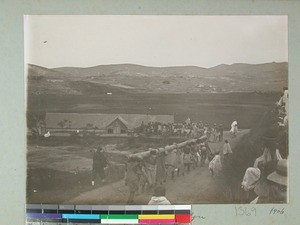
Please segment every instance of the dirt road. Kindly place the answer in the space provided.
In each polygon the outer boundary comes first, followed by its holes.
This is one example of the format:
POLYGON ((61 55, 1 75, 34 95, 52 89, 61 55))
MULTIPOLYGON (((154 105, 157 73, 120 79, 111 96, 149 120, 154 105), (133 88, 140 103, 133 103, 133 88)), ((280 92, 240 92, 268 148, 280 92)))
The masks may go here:
MULTIPOLYGON (((193 169, 186 175, 175 178, 175 180, 168 179, 165 185, 167 192, 166 196, 172 204, 209 203, 224 203, 222 186, 221 188, 218 178, 213 178, 208 169, 208 163, 207 161, 204 167, 197 167, 193 169)), ((129 194, 128 189, 124 184, 124 180, 110 184, 101 186, 90 191, 83 193, 76 197, 64 203, 73 204, 126 204, 127 199, 129 194)), ((249 132, 249 130, 243 130, 239 132, 238 136, 232 139, 229 136, 229 132, 224 132, 224 139, 228 139, 233 149, 242 136, 249 132)), ((151 197, 152 194, 140 193, 135 196, 133 204, 147 204, 151 197)), ((210 143, 210 147, 213 152, 217 151, 222 148, 223 142, 218 143, 210 143)))

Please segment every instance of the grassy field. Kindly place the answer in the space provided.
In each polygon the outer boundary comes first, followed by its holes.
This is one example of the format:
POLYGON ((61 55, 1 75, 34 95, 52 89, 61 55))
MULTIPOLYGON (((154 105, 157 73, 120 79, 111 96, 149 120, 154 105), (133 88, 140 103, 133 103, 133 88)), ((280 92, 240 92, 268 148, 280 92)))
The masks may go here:
POLYGON ((240 93, 206 94, 152 94, 140 93, 136 94, 130 93, 119 93, 111 95, 101 94, 91 95, 93 94, 77 95, 57 95, 53 94, 43 95, 30 95, 28 98, 28 110, 31 111, 43 110, 47 112, 64 112, 87 113, 117 113, 140 114, 169 114, 175 116, 175 122, 183 122, 188 116, 194 121, 202 121, 210 123, 222 123, 228 128, 233 120, 237 120, 241 128, 251 128, 256 121, 261 117, 266 110, 274 105, 275 101, 279 99, 279 93, 271 93, 267 94, 257 93, 240 93))
POLYGON ((41 139, 37 143, 35 138, 29 138, 27 148, 27 203, 61 203, 75 197, 84 192, 89 191, 96 187, 91 187, 91 175, 93 151, 100 143, 107 151, 107 157, 112 164, 106 172, 107 176, 106 185, 115 182, 124 177, 124 165, 127 160, 126 156, 130 153, 141 152, 147 150, 151 147, 154 148, 162 147, 175 142, 181 142, 185 139, 174 139, 134 137, 130 138, 103 138, 95 137, 88 140, 78 137, 74 138, 70 137, 52 137, 45 139, 41 139))

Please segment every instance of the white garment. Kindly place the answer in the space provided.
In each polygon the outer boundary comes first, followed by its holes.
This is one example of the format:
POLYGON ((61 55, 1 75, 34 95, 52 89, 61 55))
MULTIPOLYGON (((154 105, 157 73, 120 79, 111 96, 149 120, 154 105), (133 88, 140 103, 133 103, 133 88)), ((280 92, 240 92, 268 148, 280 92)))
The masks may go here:
MULTIPOLYGON (((255 160, 253 167, 257 168, 259 163, 262 162, 264 164, 272 160, 271 154, 269 149, 267 148, 265 148, 263 154, 255 160)), ((275 160, 281 160, 283 159, 279 151, 279 149, 276 149, 275 154, 275 160)))
POLYGON ((278 106, 282 106, 284 102, 285 105, 284 105, 287 116, 288 114, 288 90, 285 90, 282 97, 280 99, 278 103, 277 104, 278 106))
POLYGON ((238 132, 237 125, 237 121, 233 121, 232 125, 231 123, 231 128, 230 133, 237 133, 238 132))
POLYGON ((209 164, 209 169, 213 170, 213 172, 217 175, 219 174, 222 168, 221 159, 220 155, 215 155, 214 157, 209 164))
POLYGON ((251 200, 250 204, 257 204, 259 197, 260 196, 256 197, 252 202, 251 200))
POLYGON ((258 180, 260 179, 261 171, 257 168, 249 167, 246 171, 242 182, 241 185, 244 190, 247 191, 254 189, 257 184, 258 180))
POLYGON ((237 121, 233 121, 231 125, 231 127, 233 127, 237 125, 237 121))
POLYGON ((46 138, 50 137, 50 132, 48 131, 45 135, 44 133, 44 137, 46 137, 46 138))
POLYGON ((288 101, 288 90, 285 90, 282 98, 284 98, 282 100, 284 104, 285 102, 285 105, 288 101))
POLYGON ((169 200, 166 200, 168 199, 164 196, 153 196, 149 202, 148 205, 169 205, 171 204, 169 200))
POLYGON ((231 147, 229 143, 224 143, 223 148, 223 152, 224 156, 226 154, 231 154, 232 152, 232 151, 231 147))

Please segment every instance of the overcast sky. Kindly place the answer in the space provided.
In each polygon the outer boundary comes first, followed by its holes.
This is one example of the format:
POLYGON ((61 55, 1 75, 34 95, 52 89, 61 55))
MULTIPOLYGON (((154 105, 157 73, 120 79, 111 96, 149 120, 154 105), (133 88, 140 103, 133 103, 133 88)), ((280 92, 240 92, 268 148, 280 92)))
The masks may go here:
POLYGON ((129 63, 142 65, 163 67, 168 66, 180 66, 193 65, 207 68, 221 64, 246 63, 254 64, 270 62, 288 62, 288 47, 287 16, 50 16, 25 16, 25 62, 50 68, 70 66, 79 67, 87 67, 99 65, 129 63))

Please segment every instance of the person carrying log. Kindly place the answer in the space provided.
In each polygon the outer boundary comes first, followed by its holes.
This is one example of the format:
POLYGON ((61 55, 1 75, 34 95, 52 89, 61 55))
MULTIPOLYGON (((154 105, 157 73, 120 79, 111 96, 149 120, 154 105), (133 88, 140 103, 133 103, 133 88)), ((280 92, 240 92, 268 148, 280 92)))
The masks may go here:
POLYGON ((139 185, 139 176, 141 173, 141 166, 142 158, 137 156, 130 156, 126 165, 126 169, 125 184, 129 189, 129 196, 127 202, 127 204, 129 204, 133 203, 134 196, 136 191, 138 191, 139 185))
POLYGON ((147 181, 149 185, 149 190, 150 190, 155 186, 156 182, 156 164, 157 154, 157 150, 153 149, 150 151, 150 155, 146 158, 145 163, 145 170, 147 178, 147 181))
POLYGON ((163 182, 166 182, 166 170, 165 161, 165 157, 167 154, 166 150, 161 152, 158 152, 156 160, 156 183, 161 184, 161 186, 163 182))

